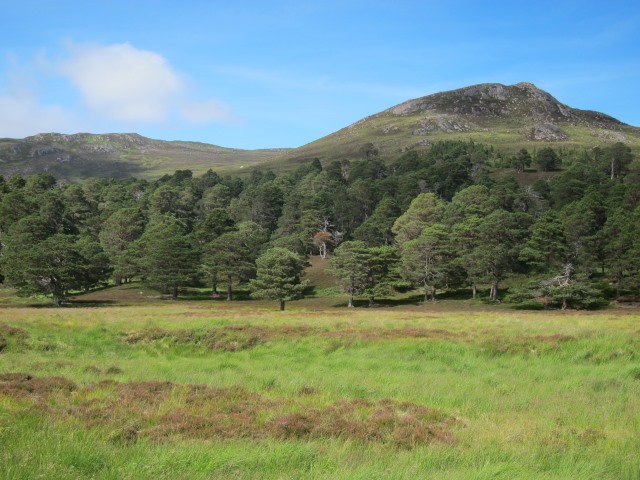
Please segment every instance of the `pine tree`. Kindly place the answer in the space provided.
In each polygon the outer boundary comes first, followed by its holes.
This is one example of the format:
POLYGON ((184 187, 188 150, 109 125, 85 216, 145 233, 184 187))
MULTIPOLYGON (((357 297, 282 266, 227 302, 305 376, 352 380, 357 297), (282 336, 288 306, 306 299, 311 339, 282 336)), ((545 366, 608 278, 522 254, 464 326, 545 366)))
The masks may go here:
POLYGON ((178 288, 194 283, 197 278, 199 259, 198 253, 184 233, 178 221, 173 216, 164 216, 149 225, 140 240, 144 250, 145 255, 141 262, 145 283, 162 291, 169 292, 175 300, 178 296, 178 288))
POLYGON ((329 272, 337 278, 343 291, 349 295, 348 307, 353 308, 353 297, 358 295, 363 291, 366 286, 368 275, 368 267, 367 269, 368 258, 367 245, 361 241, 348 241, 342 243, 334 252, 330 260, 329 272))
POLYGON ((304 290, 309 282, 301 280, 306 263, 304 258, 287 249, 275 247, 268 250, 257 259, 257 270, 256 279, 250 281, 250 287, 252 291, 251 297, 258 299, 270 299, 279 301, 281 311, 285 310, 285 301, 301 298, 304 290))
MULTIPOLYGON (((227 284, 227 300, 231 302, 233 294, 233 282, 251 276, 255 269, 255 265, 251 258, 251 252, 246 241, 246 236, 239 232, 227 232, 214 239, 204 247, 204 252, 202 260, 203 268, 212 281, 212 286, 220 279, 226 280, 227 284)), ((212 296, 215 295, 215 286, 212 289, 212 296)))
POLYGON ((436 300, 436 289, 446 282, 448 264, 453 256, 450 241, 450 231, 444 224, 434 224, 425 228, 421 236, 416 239, 408 241, 401 246, 402 274, 405 278, 415 284, 420 285, 424 288, 424 301, 426 302, 430 294, 432 302, 436 300))
POLYGON ((7 248, 2 259, 3 269, 7 282, 17 288, 19 292, 24 295, 40 294, 51 295, 55 304, 59 307, 67 297, 69 291, 85 287, 86 273, 91 266, 88 260, 83 257, 77 244, 75 235, 55 234, 41 241, 35 242, 28 246, 13 242, 10 237, 7 241, 7 248))

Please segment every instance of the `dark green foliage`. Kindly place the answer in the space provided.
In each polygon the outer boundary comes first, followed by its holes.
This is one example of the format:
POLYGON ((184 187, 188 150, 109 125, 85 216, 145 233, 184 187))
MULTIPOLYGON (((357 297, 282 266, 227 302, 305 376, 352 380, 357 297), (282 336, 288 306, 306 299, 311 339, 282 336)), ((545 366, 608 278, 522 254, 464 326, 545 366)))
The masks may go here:
POLYGON ((447 206, 445 215, 447 223, 457 223, 464 220, 470 216, 478 216, 483 217, 495 210, 498 206, 498 201, 492 194, 488 187, 481 185, 473 185, 458 191, 447 206))
POLYGON ((120 285, 121 281, 131 277, 136 273, 138 269, 133 267, 129 250, 131 249, 135 241, 139 239, 144 231, 146 223, 146 219, 140 209, 136 208, 123 208, 113 212, 104 223, 99 236, 102 247, 109 257, 114 273, 114 278, 116 285, 120 285))
POLYGON ((219 280, 227 281, 227 300, 232 300, 234 281, 245 280, 251 277, 255 270, 255 265, 249 245, 251 240, 243 233, 236 231, 230 231, 216 237, 203 247, 202 270, 211 282, 212 286, 212 295, 216 295, 216 286, 219 280))
POLYGON ((88 290, 95 286, 106 282, 113 270, 109 257, 102 247, 98 239, 87 235, 79 236, 79 238, 76 244, 79 253, 86 262, 85 268, 83 274, 80 279, 81 286, 84 290, 88 290))
POLYGON ((432 193, 424 193, 417 196, 411 203, 407 211, 398 218, 392 227, 392 231, 395 235, 396 241, 400 244, 419 237, 425 227, 433 223, 441 221, 445 212, 445 203, 432 193))
POLYGON ((237 229, 236 224, 225 209, 221 208, 214 208, 206 213, 206 215, 199 221, 196 224, 193 231, 193 239, 200 245, 205 245, 225 233, 233 231, 237 229))
POLYGON ((172 298, 177 298, 180 287, 194 284, 197 280, 198 274, 199 255, 197 251, 185 235, 180 222, 171 216, 163 216, 148 224, 146 229, 140 240, 145 254, 140 260, 140 264, 145 283, 152 287, 171 294, 172 298))
POLYGON ((399 257, 395 247, 389 246, 368 247, 363 241, 350 241, 342 243, 335 251, 330 261, 329 270, 338 280, 343 291, 349 294, 349 307, 353 307, 353 296, 366 296, 372 306, 375 302, 376 296, 387 295, 393 291, 393 287, 399 279, 399 257))
POLYGON ((531 235, 529 239, 520 251, 519 258, 533 268, 539 271, 547 271, 551 269, 556 269, 566 263, 569 249, 565 235, 565 231, 564 226, 554 211, 551 210, 547 212, 534 223, 531 229, 531 235))
POLYGON ((547 299, 547 305, 564 309, 570 308, 575 309, 591 309, 601 307, 606 303, 599 292, 586 283, 578 282, 571 282, 571 283, 560 285, 550 285, 543 288, 542 293, 547 299))
POLYGON ((537 166, 539 170, 546 171, 552 171, 556 169, 560 164, 560 160, 556 152, 550 147, 545 147, 537 152, 535 161, 537 166))
POLYGON ((564 275, 534 283, 511 290, 505 299, 508 303, 518 304, 526 308, 584 309, 594 309, 604 307, 607 302, 599 291, 586 281, 582 280, 570 279, 564 275))
POLYGON ((353 297, 360 295, 366 287, 368 276, 368 248, 365 242, 359 241, 348 241, 341 244, 334 252, 330 260, 329 270, 338 280, 343 291, 349 295, 349 301, 348 306, 353 308, 353 297))
POLYGON ((354 232, 354 238, 362 241, 371 246, 388 245, 393 244, 394 236, 392 230, 393 224, 401 213, 396 201, 391 196, 385 196, 378 204, 372 215, 365 220, 354 232))
POLYGON ((250 282, 252 298, 278 300, 280 304, 280 310, 284 310, 286 301, 301 298, 304 290, 309 282, 301 280, 306 264, 304 258, 289 250, 277 247, 268 250, 256 260, 257 269, 256 278, 250 282))
POLYGON ((451 239, 450 230, 445 224, 434 223, 424 228, 420 236, 401 245, 402 274, 404 278, 424 289, 424 301, 427 301, 429 294, 434 302, 436 299, 436 289, 441 288, 447 283, 450 266, 450 262, 454 255, 451 239))
POLYGON ((604 250, 610 278, 616 285, 618 293, 625 285, 625 279, 629 276, 637 281, 640 264, 640 206, 630 213, 625 207, 619 207, 609 217, 603 227, 598 233, 599 243, 604 245, 604 250))
POLYGON ((275 182, 254 178, 252 182, 260 182, 255 185, 251 185, 246 189, 242 193, 238 198, 231 202, 230 208, 233 218, 237 221, 243 221, 250 220, 271 231, 275 230, 277 225, 278 219, 281 214, 284 201, 284 192, 275 182))
POLYGON ((473 248, 463 254, 463 264, 467 266, 468 270, 481 276, 484 271, 484 280, 491 283, 489 300, 497 301, 499 283, 511 272, 517 267, 518 257, 527 232, 527 228, 530 222, 530 217, 524 214, 513 213, 502 210, 496 210, 481 221, 477 226, 477 235, 475 239, 473 248))
POLYGON ((511 159, 511 166, 518 172, 523 172, 526 168, 530 166, 532 162, 532 158, 528 151, 523 148, 511 159))
POLYGON ((638 208, 640 204, 640 164, 623 143, 588 150, 544 147, 533 154, 523 148, 513 156, 473 142, 438 142, 426 150, 410 150, 395 159, 376 154, 375 145, 365 145, 360 159, 336 160, 323 166, 324 158, 301 164, 289 174, 253 169, 244 178, 222 177, 212 170, 195 179, 190 170, 180 170, 153 182, 138 180, 88 179, 82 186, 59 184, 50 174, 0 179, 0 253, 7 282, 21 283, 15 279, 27 257, 22 252, 37 251, 49 238, 62 234, 81 265, 71 289, 99 286, 111 270, 115 283, 127 282, 136 277, 171 293, 206 278, 214 294, 218 282, 226 282, 228 289, 254 275, 256 258, 271 247, 281 247, 303 256, 319 253, 331 259, 345 291, 372 299, 392 293, 398 282, 398 254, 402 260, 404 280, 430 291, 465 286, 491 288, 490 298, 497 299, 498 283, 517 272, 516 285, 572 265, 578 277, 590 283, 597 274, 601 280, 597 288, 635 293, 640 284, 638 208), (358 265, 345 265, 350 274, 338 273, 338 264, 350 249, 357 251, 358 265), (542 170, 555 170, 548 174, 526 171, 532 161, 542 170), (353 271, 360 280, 348 280, 353 271))
MULTIPOLYGON (((5 254, 2 259, 3 269, 7 282, 18 289, 20 293, 27 295, 34 294, 40 294, 51 295, 56 305, 61 305, 70 291, 93 286, 97 282, 103 280, 109 273, 108 269, 101 269, 92 264, 95 258, 85 258, 82 253, 88 253, 89 249, 86 245, 79 245, 75 236, 57 233, 41 241, 37 241, 28 246, 22 245, 9 237, 5 254)), ((96 255, 95 249, 89 254, 96 255)))
POLYGON ((598 231, 602 228, 606 220, 606 212, 604 199, 600 193, 595 190, 591 191, 581 199, 566 206, 560 211, 560 217, 565 227, 565 234, 569 248, 568 252, 570 260, 580 272, 593 273, 598 266, 603 267, 604 257, 604 246, 603 237, 598 235, 598 231))
POLYGON ((621 180, 628 170, 629 166, 633 160, 633 156, 630 147, 621 142, 617 142, 609 146, 604 149, 604 155, 610 166, 610 176, 611 180, 617 179, 621 180))
POLYGON ((393 293, 393 286, 399 278, 399 259, 397 249, 392 246, 385 245, 385 246, 374 247, 367 249, 367 279, 362 294, 368 297, 370 306, 375 303, 375 298, 393 293))

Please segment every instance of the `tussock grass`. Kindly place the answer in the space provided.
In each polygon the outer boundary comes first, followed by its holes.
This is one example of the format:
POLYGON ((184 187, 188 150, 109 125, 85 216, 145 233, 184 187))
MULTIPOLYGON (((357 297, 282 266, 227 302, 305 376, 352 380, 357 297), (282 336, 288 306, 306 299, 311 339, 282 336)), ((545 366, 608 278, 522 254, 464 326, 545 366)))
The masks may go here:
POLYGON ((149 297, 146 302, 55 309, 11 306, 0 310, 0 331, 7 345, 0 353, 0 472, 2 478, 411 478, 463 479, 467 478, 628 479, 640 477, 640 316, 631 311, 571 312, 536 312, 510 311, 455 301, 426 305, 403 304, 393 307, 347 309, 334 307, 341 299, 314 299, 291 303, 290 309, 281 313, 269 302, 163 301, 149 297))

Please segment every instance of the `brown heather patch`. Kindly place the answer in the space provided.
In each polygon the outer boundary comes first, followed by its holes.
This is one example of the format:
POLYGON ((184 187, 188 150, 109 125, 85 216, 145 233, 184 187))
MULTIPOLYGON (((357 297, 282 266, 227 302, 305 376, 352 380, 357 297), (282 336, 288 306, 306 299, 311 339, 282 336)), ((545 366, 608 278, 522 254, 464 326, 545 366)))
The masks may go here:
POLYGON ((279 438, 309 439, 330 437, 351 439, 366 442, 381 442, 404 448, 412 448, 418 445, 434 442, 452 443, 454 439, 449 429, 455 420, 441 412, 410 402, 400 402, 390 399, 386 399, 375 402, 363 398, 336 402, 328 407, 280 416, 265 424, 279 438))
POLYGON ((35 377, 26 373, 6 373, 0 375, 0 395, 21 399, 36 398, 46 397, 56 392, 69 393, 77 389, 77 387, 73 382, 61 377, 35 377))
POLYGON ((125 339, 128 344, 146 343, 165 339, 176 345, 192 345, 205 347, 212 350, 233 351, 245 350, 261 344, 265 341, 259 332, 253 332, 248 329, 241 329, 233 327, 226 327, 215 329, 204 330, 182 329, 171 330, 158 327, 151 328, 129 334, 125 339))
POLYGON ((385 328, 345 328, 334 330, 323 329, 306 325, 292 326, 231 325, 207 330, 187 329, 169 329, 154 327, 130 333, 124 338, 128 344, 147 343, 164 340, 176 345, 189 345, 202 346, 213 350, 236 351, 248 349, 262 344, 270 340, 301 338, 311 336, 352 340, 363 340, 368 341, 402 339, 406 338, 429 339, 452 339, 461 338, 463 334, 442 329, 431 329, 416 327, 407 327, 395 329, 385 328))
MULTIPOLYGON (((111 441, 126 445, 135 443, 141 436, 160 441, 178 438, 217 439, 256 439, 269 438, 309 440, 331 438, 388 444, 400 448, 410 448, 434 442, 453 443, 454 439, 451 429, 458 421, 443 412, 410 402, 402 402, 392 399, 374 401, 360 398, 337 401, 327 405, 311 408, 307 400, 299 398, 267 398, 239 387, 219 388, 202 385, 181 385, 168 382, 136 382, 120 383, 108 380, 79 389, 71 381, 58 377, 37 378, 27 374, 18 373, 0 375, 0 395, 30 400, 36 407, 47 407, 41 410, 56 419, 75 418, 89 427, 109 427, 111 441), (67 402, 48 403, 48 397, 58 391, 66 392, 67 402)), ((313 387, 302 387, 306 396, 318 393, 313 387)))
POLYGON ((21 328, 17 327, 13 327, 9 325, 4 323, 0 323, 0 352, 2 352, 8 348, 9 344, 9 338, 13 338, 17 343, 22 343, 29 338, 29 332, 21 328))
POLYGON ((0 334, 4 336, 17 338, 20 339, 25 340, 29 337, 29 333, 27 330, 17 327, 13 327, 7 324, 0 323, 0 334))

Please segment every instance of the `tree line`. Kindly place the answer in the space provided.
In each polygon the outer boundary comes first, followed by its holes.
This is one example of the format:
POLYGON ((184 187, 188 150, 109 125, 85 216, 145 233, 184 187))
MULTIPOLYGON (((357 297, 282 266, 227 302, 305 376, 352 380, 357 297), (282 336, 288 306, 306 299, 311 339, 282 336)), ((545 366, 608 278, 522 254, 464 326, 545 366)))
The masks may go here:
POLYGON ((389 164, 382 161, 371 143, 361 146, 361 160, 331 162, 323 166, 317 159, 286 173, 255 170, 245 177, 221 176, 211 170, 197 178, 188 170, 180 170, 154 181, 91 179, 81 185, 63 184, 47 173, 0 179, 0 280, 25 295, 46 293, 59 305, 72 292, 87 290, 111 282, 118 285, 137 278, 175 298, 185 286, 209 285, 213 296, 223 294, 231 301, 236 284, 248 283, 255 298, 273 298, 283 302, 300 296, 307 284, 301 279, 307 255, 319 254, 326 259, 343 290, 353 297, 374 299, 404 289, 421 288, 425 301, 436 298, 438 290, 468 288, 471 297, 486 288, 490 301, 497 301, 505 279, 510 281, 508 300, 524 302, 537 298, 552 306, 592 307, 614 292, 637 292, 640 281, 640 166, 625 143, 587 150, 546 148, 531 152, 523 149, 511 157, 474 142, 451 141, 436 143, 427 152, 408 151, 389 164))

